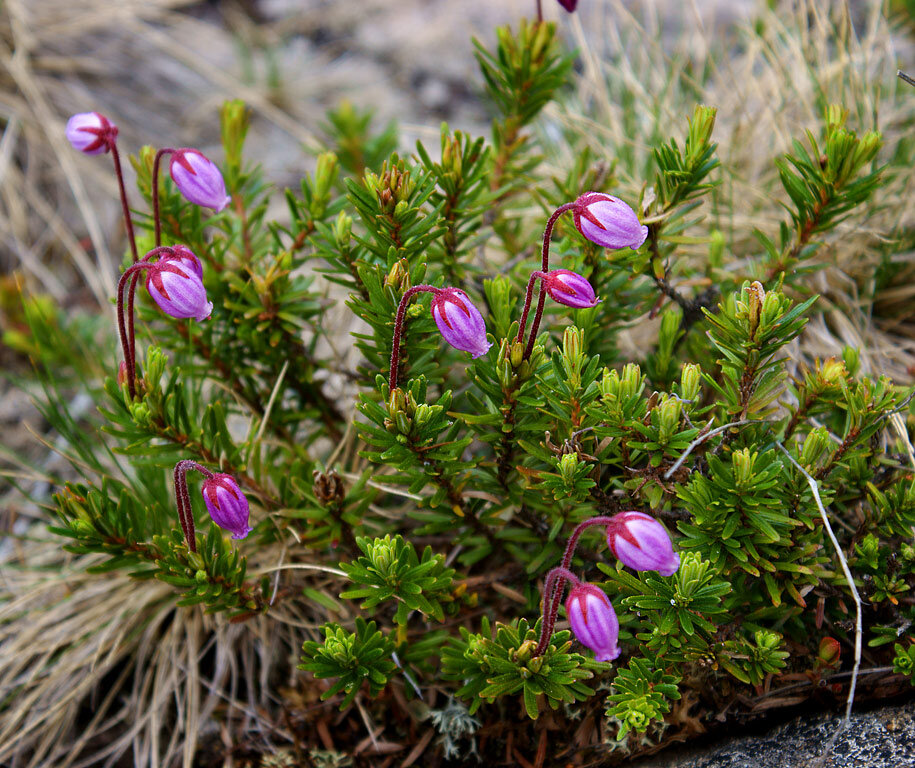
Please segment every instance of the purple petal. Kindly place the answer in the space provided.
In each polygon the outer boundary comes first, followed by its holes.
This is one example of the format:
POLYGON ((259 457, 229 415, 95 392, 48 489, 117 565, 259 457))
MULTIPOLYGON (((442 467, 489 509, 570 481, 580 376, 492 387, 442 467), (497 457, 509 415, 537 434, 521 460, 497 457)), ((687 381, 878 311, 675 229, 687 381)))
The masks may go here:
POLYGON ((583 195, 576 201, 574 211, 575 225, 584 236, 602 247, 616 249, 627 247, 638 249, 647 238, 648 228, 640 223, 636 214, 627 204, 618 198, 603 194, 590 192, 583 195))
POLYGON ((227 194, 224 179, 217 166, 198 150, 192 149, 181 149, 173 153, 169 166, 171 177, 184 197, 191 202, 201 206, 210 208, 217 212, 222 211, 232 200, 227 194))
POLYGON ((486 337, 485 323, 481 315, 463 291, 453 288, 446 288, 434 293, 431 308, 432 315, 442 335, 450 345, 460 350, 469 352, 474 359, 485 354, 491 346, 486 337))

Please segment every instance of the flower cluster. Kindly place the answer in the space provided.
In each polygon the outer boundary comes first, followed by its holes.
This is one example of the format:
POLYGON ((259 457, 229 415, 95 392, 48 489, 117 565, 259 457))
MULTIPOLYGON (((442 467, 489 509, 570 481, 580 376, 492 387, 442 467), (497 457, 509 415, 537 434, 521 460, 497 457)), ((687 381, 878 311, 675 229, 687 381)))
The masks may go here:
MULTIPOLYGON (((592 518, 578 526, 570 539, 562 565, 548 573, 544 594, 544 615, 537 655, 543 654, 552 633, 566 580, 572 585, 566 605, 567 614, 576 637, 595 652, 598 661, 611 661, 620 654, 617 644, 619 625, 615 612, 605 593, 595 585, 580 582, 569 570, 577 539, 585 528, 595 525, 605 525, 609 550, 624 564, 637 570, 655 570, 665 576, 672 575, 680 565, 664 527, 648 515, 633 510, 609 518, 592 518)), ((553 227, 563 212, 572 211, 575 226, 584 237, 605 248, 640 248, 649 233, 631 208, 618 198, 595 192, 589 192, 555 210, 545 228, 542 244, 542 268, 533 272, 529 280, 516 343, 523 342, 535 284, 541 281, 541 292, 523 356, 530 358, 547 295, 558 303, 577 309, 594 308, 600 301, 587 278, 567 269, 549 270, 549 251, 553 227)), ((487 339, 485 322, 464 291, 453 287, 440 288, 423 283, 409 288, 403 294, 396 313, 389 370, 389 391, 393 393, 398 387, 401 342, 407 303, 418 293, 432 293, 431 314, 445 341, 475 358, 485 355, 492 345, 487 339)))
MULTIPOLYGON (((572 211, 576 228, 583 236, 605 248, 639 248, 647 237, 647 226, 641 225, 635 212, 619 198, 589 191, 577 199, 556 209, 548 221, 543 237, 542 252, 542 268, 533 272, 529 278, 517 339, 518 344, 523 342, 535 284, 542 281, 542 290, 524 354, 524 359, 530 357, 540 324, 546 295, 558 303, 577 309, 594 308, 600 301, 586 277, 566 269, 549 270, 549 251, 553 227, 560 216, 567 211, 572 211)), ((452 287, 437 288, 431 285, 419 285, 409 288, 402 297, 396 315, 388 382, 392 390, 397 386, 400 349, 406 305, 413 296, 421 292, 432 293, 431 313, 445 341, 459 350, 470 352, 473 359, 485 355, 492 345, 487 339, 484 319, 463 290, 452 287)))
MULTIPOLYGON (((155 157, 152 181, 153 215, 155 231, 155 247, 139 259, 117 145, 118 126, 96 111, 73 115, 66 125, 66 136, 74 148, 89 155, 111 152, 119 185, 124 218, 134 263, 121 274, 117 289, 117 311, 118 327, 124 358, 118 369, 118 382, 126 387, 131 401, 137 396, 134 303, 137 284, 141 273, 146 272, 145 286, 150 296, 163 312, 174 318, 204 321, 212 314, 213 304, 208 300, 203 280, 203 266, 199 258, 185 245, 162 246, 158 187, 159 165, 164 155, 171 155, 169 170, 172 180, 185 198, 192 203, 218 212, 227 206, 230 201, 222 175, 217 166, 198 150, 190 148, 167 148, 159 150, 155 157)), ((191 469, 201 472, 206 477, 202 490, 205 505, 213 521, 237 539, 245 538, 251 530, 248 524, 248 501, 231 475, 213 472, 192 461, 180 461, 175 469, 175 485, 179 518, 189 549, 196 552, 193 518, 185 475, 191 469)))
POLYGON ((638 571, 656 571, 663 576, 671 576, 678 570, 680 562, 679 555, 675 553, 668 533, 660 523, 649 515, 636 511, 626 511, 610 517, 593 517, 579 524, 570 536, 561 566, 548 572, 544 585, 543 618, 540 641, 534 655, 540 655, 545 651, 554 628, 565 582, 570 582, 571 588, 566 604, 566 613, 575 636, 584 645, 594 651, 597 661, 611 661, 619 657, 618 637, 619 623, 611 602, 601 588, 593 584, 581 582, 569 569, 580 534, 589 527, 604 526, 609 550, 626 566, 638 571))
MULTIPOLYGON (((131 401, 137 397, 137 362, 134 327, 134 299, 140 274, 145 272, 146 291, 165 314, 178 319, 207 320, 214 306, 206 297, 203 264, 185 244, 162 245, 159 205, 159 170, 162 159, 169 155, 169 174, 181 194, 191 203, 220 212, 232 201, 219 168, 197 149, 168 147, 158 150, 153 163, 151 185, 155 247, 139 258, 117 147, 118 128, 106 117, 96 112, 76 114, 67 123, 66 136, 76 150, 92 155, 110 152, 113 156, 127 231, 134 263, 122 272, 117 289, 117 318, 124 359, 118 370, 118 381, 125 385, 131 401)), ((538 331, 546 295, 564 306, 580 309, 595 307, 600 300, 586 277, 566 269, 549 270, 549 252, 552 228, 565 211, 572 211, 576 228, 583 236, 606 248, 640 247, 648 233, 633 210, 616 197, 590 191, 573 202, 559 207, 550 217, 543 236, 541 268, 530 275, 517 342, 523 342, 535 284, 541 282, 540 298, 522 359, 530 357, 538 331)), ((444 340, 458 350, 469 352, 473 359, 485 355, 491 347, 483 317, 463 289, 425 285, 410 286, 403 294, 396 314, 389 373, 390 391, 397 389, 402 335, 407 302, 418 293, 432 293, 430 312, 444 340)), ((232 476, 212 472, 193 462, 180 461, 174 472, 179 518, 191 551, 195 548, 193 520, 185 475, 190 468, 205 474, 203 496, 212 520, 239 539, 249 534, 247 501, 232 476)), ((567 610, 577 633, 589 647, 600 648, 603 656, 614 659, 617 627, 610 603, 597 587, 579 584, 564 565, 552 589, 558 594, 565 579, 574 583, 567 610)), ((648 562, 663 572, 676 570, 675 555, 660 557, 659 536, 637 513, 626 513, 635 516, 608 525, 608 545, 619 558, 640 568, 648 562)), ((575 3, 563 4, 572 11, 575 3)))

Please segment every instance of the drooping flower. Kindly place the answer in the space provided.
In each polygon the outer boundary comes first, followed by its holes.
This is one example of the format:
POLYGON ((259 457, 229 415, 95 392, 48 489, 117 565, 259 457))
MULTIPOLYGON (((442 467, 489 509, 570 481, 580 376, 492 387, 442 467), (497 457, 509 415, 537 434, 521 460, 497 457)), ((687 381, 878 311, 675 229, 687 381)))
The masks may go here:
POLYGON ((217 166, 204 155, 196 149, 183 148, 175 151, 171 156, 169 168, 172 179, 184 197, 191 202, 201 206, 210 208, 217 212, 223 210, 231 200, 227 193, 223 177, 217 166))
POLYGON ((574 12, 576 9, 578 0, 558 0, 560 5, 567 11, 570 13, 574 12))
POLYGON ((679 555, 674 552, 670 538, 663 525, 649 515, 636 511, 628 511, 614 515, 606 529, 608 546, 613 554, 625 565, 639 571, 657 570, 662 576, 671 576, 677 571, 680 561, 679 555))
POLYGON ((596 298, 594 290, 590 283, 582 276, 567 269, 557 269, 546 273, 544 277, 544 287, 551 298, 559 303, 575 308, 587 308, 595 306, 600 300, 596 298))
POLYGON ((199 322, 208 318, 212 312, 213 304, 207 300, 206 291, 200 278, 193 269, 180 261, 164 258, 157 262, 147 271, 146 286, 152 298, 166 314, 176 318, 193 318, 199 322))
POLYGON ((567 615, 576 638, 584 645, 593 650, 597 661, 611 661, 617 658, 621 652, 618 646, 619 623, 611 603, 606 594, 596 585, 579 582, 572 587, 566 603, 567 615))
POLYGON ((206 507, 212 519, 219 527, 230 532, 233 539, 244 539, 253 528, 248 525, 249 513, 249 507, 247 499, 235 480, 231 475, 220 473, 214 473, 204 481, 201 489, 206 507))
POLYGON ((473 305, 464 291, 451 287, 434 290, 431 306, 431 313, 442 335, 450 345, 460 350, 470 352, 473 358, 479 357, 487 352, 492 344, 487 341, 485 323, 481 314, 473 305))
POLYGON ((575 226, 585 237, 602 247, 616 249, 627 247, 638 249, 648 236, 648 227, 640 224, 637 215, 628 205, 618 198, 601 193, 589 192, 580 196, 574 203, 573 214, 575 226))
POLYGON ((66 127, 66 137, 74 148, 87 154, 94 155, 109 152, 111 142, 117 137, 118 131, 117 127, 104 116, 97 112, 88 112, 75 114, 69 118, 66 127))

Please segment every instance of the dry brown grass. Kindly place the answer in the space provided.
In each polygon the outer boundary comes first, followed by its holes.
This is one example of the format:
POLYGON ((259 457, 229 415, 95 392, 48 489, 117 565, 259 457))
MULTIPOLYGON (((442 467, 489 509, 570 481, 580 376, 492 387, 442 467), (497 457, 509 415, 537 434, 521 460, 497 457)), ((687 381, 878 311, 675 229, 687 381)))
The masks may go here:
MULTIPOLYGON (((850 109, 849 127, 860 132, 877 127, 885 136, 880 160, 887 163, 905 141, 910 144, 915 115, 915 91, 894 76, 913 51, 912 39, 901 31, 894 34, 880 2, 847 4, 809 0, 781 3, 777 12, 762 13, 756 31, 748 21, 725 30, 712 25, 712 15, 698 13, 710 4, 688 3, 684 18, 670 18, 663 0, 648 1, 637 11, 619 0, 609 0, 583 8, 572 20, 573 40, 582 52, 584 68, 571 103, 549 107, 551 117, 593 149, 597 157, 616 166, 622 187, 633 200, 642 188, 650 150, 642 136, 684 135, 686 118, 698 102, 718 107, 715 135, 722 164, 722 184, 705 208, 706 218, 690 235, 705 236, 715 227, 723 232, 731 250, 725 266, 737 276, 761 277, 754 269, 762 250, 752 234, 755 227, 776 240, 779 223, 788 217, 781 204, 785 199, 772 160, 790 150, 793 138, 803 139, 805 130, 819 131, 822 103, 842 103, 850 109), (670 80, 670 60, 694 73, 690 89, 670 80), (634 161, 618 161, 623 152, 633 153, 634 161)), ((828 265, 810 277, 809 289, 821 295, 821 315, 811 322, 800 343, 804 359, 837 355, 846 344, 860 349, 865 372, 884 373, 903 383, 915 376, 915 255, 891 244, 915 225, 915 175, 897 166, 888 170, 887 181, 869 204, 824 237, 825 246, 817 258, 828 265), (874 287, 877 269, 889 249, 893 262, 905 266, 891 284, 879 290, 874 287)), ((572 162, 568 148, 560 148, 553 161, 557 176, 572 162)), ((680 258, 705 259, 706 246, 683 247, 680 258)))

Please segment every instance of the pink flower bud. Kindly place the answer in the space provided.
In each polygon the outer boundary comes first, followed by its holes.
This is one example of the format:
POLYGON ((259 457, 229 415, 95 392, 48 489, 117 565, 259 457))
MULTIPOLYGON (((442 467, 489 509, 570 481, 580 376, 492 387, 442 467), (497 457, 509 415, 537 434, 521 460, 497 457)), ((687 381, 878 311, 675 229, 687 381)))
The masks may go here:
POLYGON ((595 306, 600 300, 596 298, 594 290, 588 280, 578 274, 566 269, 556 269, 545 274, 544 281, 545 289, 552 299, 564 305, 576 308, 587 308, 595 306))
POLYGON ((616 249, 627 247, 638 249, 648 236, 648 227, 640 224, 638 217, 628 205, 618 198, 601 193, 589 192, 579 197, 575 202, 573 212, 575 226, 585 237, 602 247, 616 249))
POLYGON ((625 565, 639 571, 655 570, 663 576, 672 576, 677 570, 680 563, 679 555, 674 553, 669 535, 661 523, 649 515, 636 511, 627 511, 615 515, 606 530, 608 546, 613 554, 625 565))
POLYGON ((187 246, 180 244, 170 246, 172 253, 163 258, 170 261, 182 264, 195 274, 198 278, 202 280, 203 270, 200 260, 187 246))
POLYGON ((617 658, 621 652, 618 645, 619 622, 610 601, 604 592, 595 585, 587 583, 578 583, 572 587, 566 603, 567 615, 576 638, 583 644, 595 652, 595 661, 611 661, 617 658))
POLYGON ((184 197, 191 202, 204 207, 208 207, 218 212, 224 209, 232 199, 227 194, 224 180, 217 166, 198 150, 185 148, 176 150, 171 157, 169 169, 172 179, 184 197))
POLYGON ((114 141, 118 133, 117 127, 101 114, 96 112, 88 112, 75 114, 69 118, 66 127, 66 137, 74 148, 87 154, 94 155, 108 152, 110 148, 110 143, 114 141))
POLYGON ((464 291, 451 287, 435 290, 431 304, 431 313, 442 335, 450 345, 460 350, 470 352, 474 359, 487 352, 491 345, 487 340, 485 324, 481 314, 473 305, 464 291))
POLYGON ((206 507, 213 521, 221 528, 230 532, 233 539, 244 539, 252 529, 248 524, 249 514, 249 507, 247 499, 235 480, 231 475, 220 473, 214 473, 203 482, 202 493, 206 507))
POLYGON ((146 286, 152 298, 166 314, 176 318, 194 318, 199 322, 209 318, 213 305, 207 299, 206 291, 201 280, 192 269, 180 262, 166 258, 157 262, 147 271, 146 286))

